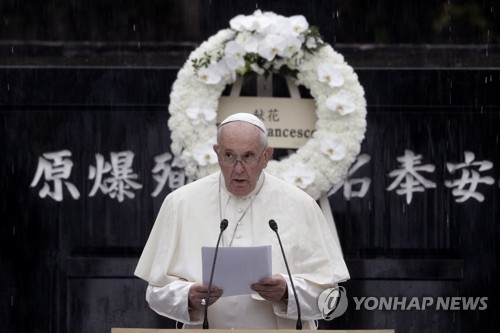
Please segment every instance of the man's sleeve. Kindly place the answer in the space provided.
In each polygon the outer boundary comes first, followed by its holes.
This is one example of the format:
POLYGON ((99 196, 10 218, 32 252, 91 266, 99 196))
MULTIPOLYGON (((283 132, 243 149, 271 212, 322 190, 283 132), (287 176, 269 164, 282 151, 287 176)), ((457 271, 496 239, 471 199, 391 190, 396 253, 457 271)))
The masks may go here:
POLYGON ((202 311, 188 308, 188 295, 190 287, 195 282, 190 282, 179 280, 170 283, 162 287, 157 287, 149 284, 146 293, 146 299, 151 309, 161 315, 177 321, 189 324, 201 324, 202 320, 202 311))
MULTIPOLYGON (((324 289, 323 287, 298 277, 293 277, 294 285, 296 290, 300 308, 301 310, 301 320, 314 320, 323 319, 317 303, 319 296, 324 289)), ((273 305, 274 311, 277 316, 283 317, 289 319, 296 319, 298 314, 297 304, 288 275, 281 274, 287 282, 288 294, 288 300, 286 301, 275 302, 273 305)))

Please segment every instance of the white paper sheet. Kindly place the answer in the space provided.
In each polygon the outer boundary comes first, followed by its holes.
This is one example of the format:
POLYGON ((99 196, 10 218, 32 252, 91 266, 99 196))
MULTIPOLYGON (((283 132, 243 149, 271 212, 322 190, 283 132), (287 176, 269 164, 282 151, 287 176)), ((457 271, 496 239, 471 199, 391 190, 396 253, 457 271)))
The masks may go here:
MULTIPOLYGON (((229 296, 250 294, 255 293, 250 289, 250 285, 257 282, 262 278, 266 276, 270 276, 272 272, 272 267, 271 246, 246 247, 219 247, 215 267, 212 285, 222 289, 223 291, 223 296, 229 296)), ((209 284, 210 277, 213 261, 215 251, 215 247, 202 247, 203 281, 205 285, 209 284)))

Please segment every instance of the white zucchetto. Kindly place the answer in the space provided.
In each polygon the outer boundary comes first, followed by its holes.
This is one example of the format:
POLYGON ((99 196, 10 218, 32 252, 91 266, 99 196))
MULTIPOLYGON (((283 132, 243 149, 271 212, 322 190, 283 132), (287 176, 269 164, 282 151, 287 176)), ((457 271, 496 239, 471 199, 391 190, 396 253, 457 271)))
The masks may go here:
POLYGON ((224 119, 219 126, 219 127, 227 123, 233 122, 236 121, 241 121, 249 123, 254 125, 261 129, 264 133, 268 133, 264 124, 259 118, 252 114, 248 113, 237 113, 232 115, 231 115, 224 119))

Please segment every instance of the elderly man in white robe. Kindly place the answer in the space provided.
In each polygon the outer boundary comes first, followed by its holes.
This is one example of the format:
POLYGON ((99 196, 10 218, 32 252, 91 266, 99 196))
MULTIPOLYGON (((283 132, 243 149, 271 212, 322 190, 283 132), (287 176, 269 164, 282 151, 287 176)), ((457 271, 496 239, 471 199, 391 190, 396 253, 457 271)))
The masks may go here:
POLYGON ((183 323, 185 328, 200 328, 204 318, 204 305, 209 287, 202 282, 202 261, 201 250, 203 246, 213 247, 219 236, 221 220, 227 219, 229 224, 221 239, 221 246, 230 247, 272 245, 272 275, 265 277, 251 285, 253 295, 224 296, 224 291, 212 285, 208 307, 208 317, 211 328, 244 329, 292 329, 296 327, 297 309, 295 298, 276 234, 269 228, 268 221, 273 218, 280 227, 279 232, 284 247, 301 311, 304 329, 317 329, 317 319, 322 319, 322 313, 318 305, 318 298, 323 291, 349 279, 349 274, 343 258, 339 240, 332 234, 316 201, 302 190, 264 171, 273 153, 273 148, 268 146, 266 128, 262 121, 251 114, 239 113, 227 117, 219 126, 216 143, 213 148, 219 159, 220 171, 188 184, 172 192, 166 197, 158 215, 135 272, 137 276, 148 282, 146 297, 150 307, 159 314, 183 323))

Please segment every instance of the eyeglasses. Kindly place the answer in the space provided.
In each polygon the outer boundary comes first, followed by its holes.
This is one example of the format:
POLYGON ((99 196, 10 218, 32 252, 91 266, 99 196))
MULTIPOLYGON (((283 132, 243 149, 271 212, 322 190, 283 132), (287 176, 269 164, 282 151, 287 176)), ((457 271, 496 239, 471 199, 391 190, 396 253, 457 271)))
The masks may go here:
POLYGON ((233 154, 229 152, 228 152, 221 156, 218 156, 219 163, 224 166, 232 166, 236 165, 237 162, 241 162, 244 166, 249 167, 253 167, 257 166, 261 159, 267 147, 265 147, 262 152, 258 157, 254 154, 253 153, 249 153, 245 155, 239 159, 233 154))

